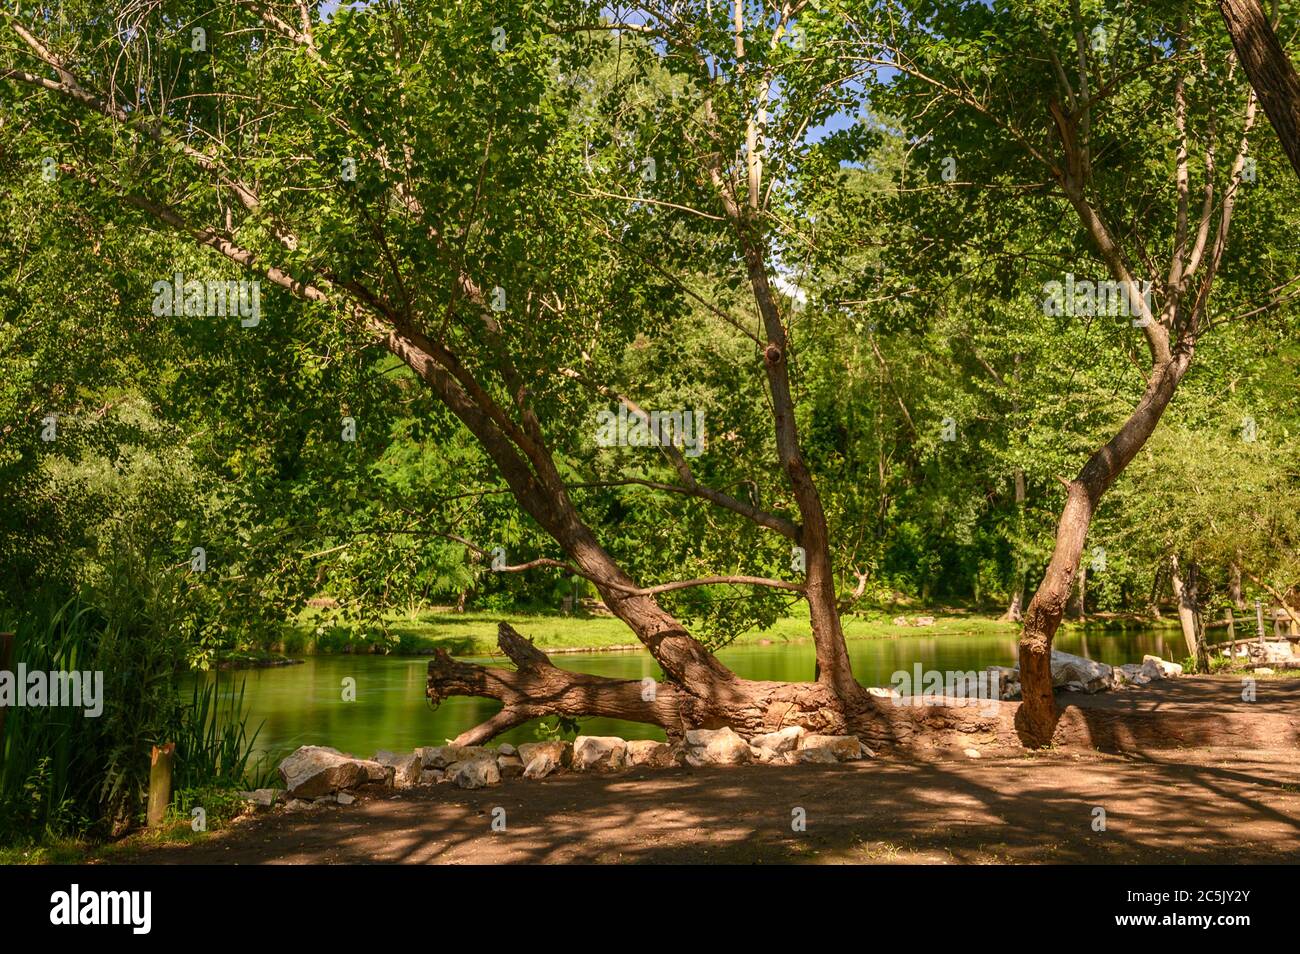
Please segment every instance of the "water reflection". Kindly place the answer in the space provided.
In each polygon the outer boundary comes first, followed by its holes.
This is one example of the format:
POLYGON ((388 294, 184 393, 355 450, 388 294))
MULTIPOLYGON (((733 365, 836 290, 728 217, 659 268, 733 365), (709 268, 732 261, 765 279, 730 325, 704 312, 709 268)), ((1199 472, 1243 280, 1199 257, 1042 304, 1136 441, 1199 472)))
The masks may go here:
MULTIPOLYGON (((490 716, 498 706, 490 700, 453 698, 431 711, 424 698, 427 657, 318 656, 296 666, 219 674, 224 693, 233 691, 241 680, 246 680, 245 697, 252 714, 251 726, 262 724, 256 747, 270 757, 278 757, 303 744, 326 744, 363 757, 380 749, 409 750, 417 746, 440 744, 490 716), (344 702, 344 680, 350 677, 356 681, 356 700, 344 702)), ((920 663, 926 669, 967 671, 993 665, 1015 665, 1015 636, 917 636, 888 639, 853 640, 848 643, 856 677, 866 685, 889 686, 892 674, 920 663)), ((1113 664, 1140 661, 1146 652, 1168 659, 1182 655, 1177 631, 1132 631, 1124 633, 1062 635, 1056 642, 1057 648, 1113 664)), ((811 680, 815 661, 812 643, 780 644, 726 648, 719 655, 728 666, 745 678, 785 681, 811 680)), ((661 672, 645 652, 558 655, 552 660, 563 668, 620 678, 661 677, 661 672)), ((589 719, 582 722, 584 732, 635 738, 663 738, 663 732, 654 727, 608 719, 589 719)), ((500 741, 525 742, 537 739, 535 726, 529 723, 501 736, 500 741)))

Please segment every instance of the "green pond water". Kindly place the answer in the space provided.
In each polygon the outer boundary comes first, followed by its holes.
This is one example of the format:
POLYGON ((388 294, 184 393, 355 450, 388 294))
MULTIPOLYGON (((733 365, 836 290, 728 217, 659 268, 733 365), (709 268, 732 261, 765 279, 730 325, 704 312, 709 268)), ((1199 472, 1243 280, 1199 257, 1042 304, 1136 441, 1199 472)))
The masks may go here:
MULTIPOLYGON (((230 695, 243 682, 251 729, 260 726, 255 749, 273 759, 306 744, 327 745, 364 758, 379 750, 408 751, 418 746, 441 744, 492 715, 499 704, 485 699, 452 698, 431 710, 424 697, 428 657, 310 656, 300 665, 219 674, 221 695, 230 695), (345 679, 355 679, 355 701, 343 701, 345 679)), ((933 637, 921 635, 887 639, 850 640, 848 644, 856 677, 867 686, 889 686, 894 672, 912 672, 917 662, 926 670, 955 671, 978 670, 990 665, 1015 665, 1017 647, 1016 636, 952 635, 933 637)), ((1147 652, 1170 659, 1184 656, 1177 630, 1060 635, 1055 648, 1115 665, 1140 661, 1147 652)), ((808 643, 732 647, 718 655, 735 672, 744 678, 785 681, 811 680, 814 666, 814 647, 808 643)), ((645 652, 563 653, 550 658, 562 668, 619 678, 660 678, 661 672, 645 652)), ((594 718, 581 721, 583 731, 589 734, 662 739, 664 734, 655 727, 616 720, 594 718)), ((529 723, 499 737, 499 741, 522 742, 537 740, 536 725, 529 723)), ((473 659, 500 665, 503 660, 473 659)))

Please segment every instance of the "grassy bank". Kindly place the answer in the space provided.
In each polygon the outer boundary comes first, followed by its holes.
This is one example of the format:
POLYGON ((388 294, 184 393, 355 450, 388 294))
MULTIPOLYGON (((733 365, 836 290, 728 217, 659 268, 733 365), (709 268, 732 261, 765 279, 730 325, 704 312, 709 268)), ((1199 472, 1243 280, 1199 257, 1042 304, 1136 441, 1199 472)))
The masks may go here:
MULTIPOLYGON (((497 654, 497 628, 502 621, 510 624, 545 651, 608 651, 623 648, 640 648, 629 628, 613 617, 490 611, 453 612, 430 610, 413 613, 394 613, 384 618, 389 631, 388 652, 403 655, 425 655, 439 648, 459 657, 497 654)), ((995 615, 946 608, 933 611, 846 616, 843 623, 847 639, 884 639, 923 635, 929 636, 1018 635, 1019 625, 998 619, 995 615), (935 621, 931 626, 915 626, 918 616, 932 616, 935 621), (894 619, 905 614, 909 625, 895 624, 894 619)), ((352 629, 325 626, 319 611, 308 611, 288 630, 282 649, 291 654, 367 652, 382 644, 381 638, 360 636, 352 629)), ((771 628, 743 633, 730 644, 738 646, 801 642, 811 638, 806 617, 791 617, 778 620, 771 628)), ((1110 619, 1088 622, 1087 631, 1138 628, 1173 624, 1129 619, 1110 619)), ((1062 626, 1064 633, 1073 630, 1078 624, 1067 623, 1062 626)))

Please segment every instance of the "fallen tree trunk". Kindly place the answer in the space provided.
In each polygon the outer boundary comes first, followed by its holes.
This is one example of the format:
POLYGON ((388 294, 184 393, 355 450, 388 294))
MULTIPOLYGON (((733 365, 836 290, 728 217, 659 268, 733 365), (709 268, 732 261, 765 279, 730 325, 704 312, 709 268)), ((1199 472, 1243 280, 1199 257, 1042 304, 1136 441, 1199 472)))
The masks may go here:
MULTIPOLYGON (((687 729, 729 727, 746 739, 796 724, 815 734, 856 736, 874 750, 912 756, 971 749, 991 752, 1024 750, 1015 722, 1017 703, 933 697, 920 706, 863 691, 846 707, 825 683, 782 683, 733 678, 715 694, 696 694, 670 682, 649 683, 570 672, 556 667, 532 643, 503 622, 499 630, 499 646, 517 667, 512 669, 459 662, 440 650, 429 663, 427 695, 435 705, 451 696, 466 695, 501 701, 500 713, 454 738, 456 745, 476 745, 529 720, 552 716, 613 718, 663 727, 671 742, 680 740, 687 729)), ((1135 752, 1195 746, 1273 746, 1300 742, 1300 688, 1280 689, 1277 704, 1241 706, 1235 681, 1210 679, 1181 679, 1167 685, 1091 695, 1068 693, 1059 710, 1051 741, 1056 748, 1135 752)))

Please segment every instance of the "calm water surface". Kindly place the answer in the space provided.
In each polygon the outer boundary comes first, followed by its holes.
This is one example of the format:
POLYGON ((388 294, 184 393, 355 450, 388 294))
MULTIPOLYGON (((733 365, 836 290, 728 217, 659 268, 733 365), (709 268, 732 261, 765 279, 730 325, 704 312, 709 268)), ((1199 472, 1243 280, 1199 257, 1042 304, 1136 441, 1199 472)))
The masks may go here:
MULTIPOLYGON (((381 749, 408 751, 418 746, 441 744, 492 715, 499 706, 494 701, 461 697, 447 700, 433 711, 424 698, 428 657, 340 656, 308 656, 302 665, 219 674, 223 696, 245 682, 245 700, 251 714, 250 729, 260 725, 256 748, 275 759, 304 744, 328 745, 364 758, 381 749), (350 677, 356 681, 356 701, 343 702, 343 680, 350 677)), ((866 686, 889 686, 893 672, 910 671, 917 662, 927 669, 965 671, 993 665, 1015 665, 1016 636, 958 635, 931 637, 919 635, 887 639, 850 640, 848 644, 856 677, 866 686)), ((1056 648, 1112 664, 1139 662, 1147 652, 1171 659, 1181 655, 1178 631, 1131 631, 1123 633, 1062 635, 1055 640, 1056 648)), ((732 647, 718 654, 733 671, 745 678, 784 681, 811 680, 814 666, 813 644, 809 643, 732 647)), ((661 677, 660 671, 646 652, 560 654, 550 658, 562 668, 619 678, 661 677)), ((647 725, 595 718, 581 721, 585 733, 630 738, 664 738, 662 731, 647 725)), ((535 725, 530 723, 502 735, 499 740, 517 743, 537 740, 535 725)), ((503 660, 479 658, 472 661, 501 665, 503 660)))

